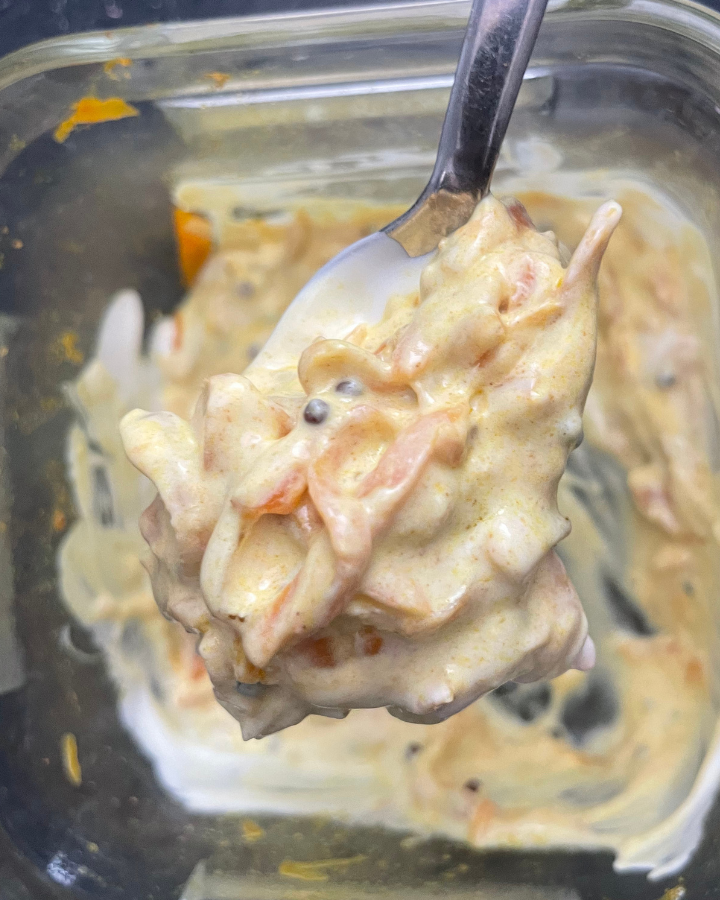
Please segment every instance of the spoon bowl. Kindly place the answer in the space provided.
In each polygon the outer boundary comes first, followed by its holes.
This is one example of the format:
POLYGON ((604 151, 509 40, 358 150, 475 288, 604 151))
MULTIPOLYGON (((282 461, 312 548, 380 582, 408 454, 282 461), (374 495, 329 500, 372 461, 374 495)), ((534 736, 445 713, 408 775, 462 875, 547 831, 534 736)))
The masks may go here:
POLYGON ((382 317, 389 299, 397 295, 403 296, 417 290, 421 272, 432 254, 428 253, 418 257, 410 257, 401 245, 382 230, 365 238, 346 248, 315 274, 296 297, 276 326, 269 339, 246 371, 253 381, 252 373, 283 371, 296 368, 299 356, 316 338, 343 339, 360 324, 376 324, 382 317))
POLYGON ((264 347, 247 370, 248 376, 263 379, 262 372, 282 370, 295 366, 302 351, 317 337, 342 339, 361 323, 373 324, 380 320, 390 298, 417 290, 422 269, 442 238, 467 222, 480 199, 486 195, 505 133, 539 30, 547 0, 474 0, 446 113, 432 177, 412 208, 380 232, 349 246, 318 271, 291 303, 264 347))

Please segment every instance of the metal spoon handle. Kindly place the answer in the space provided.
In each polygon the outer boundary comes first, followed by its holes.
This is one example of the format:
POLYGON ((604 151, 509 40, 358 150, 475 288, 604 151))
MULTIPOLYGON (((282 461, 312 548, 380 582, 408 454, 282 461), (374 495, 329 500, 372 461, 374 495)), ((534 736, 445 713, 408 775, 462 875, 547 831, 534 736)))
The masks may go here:
POLYGON ((474 0, 470 14, 441 135, 435 166, 431 178, 419 199, 409 211, 386 227, 385 231, 403 246, 410 256, 418 256, 435 248, 441 238, 467 221, 477 203, 487 192, 500 149, 537 36, 548 0, 474 0))

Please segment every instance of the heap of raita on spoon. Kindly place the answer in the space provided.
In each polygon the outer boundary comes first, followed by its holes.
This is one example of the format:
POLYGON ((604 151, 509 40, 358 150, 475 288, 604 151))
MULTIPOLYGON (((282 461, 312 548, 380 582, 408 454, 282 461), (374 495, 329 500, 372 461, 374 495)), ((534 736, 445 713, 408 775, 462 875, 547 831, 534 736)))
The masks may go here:
POLYGON ((240 721, 245 738, 259 737, 293 724, 311 713, 340 717, 353 708, 382 706, 410 721, 440 721, 506 681, 535 681, 594 664, 594 649, 579 600, 553 548, 571 527, 557 509, 557 487, 569 453, 582 437, 581 415, 593 371, 596 334, 596 278, 602 255, 621 213, 616 203, 601 206, 566 268, 554 235, 537 232, 519 203, 502 203, 487 193, 487 184, 542 14, 543 3, 511 2, 509 58, 495 60, 499 75, 486 78, 491 111, 482 128, 466 118, 474 72, 488 69, 484 43, 498 0, 474 5, 432 180, 412 211, 394 224, 319 273, 291 306, 265 350, 245 373, 211 377, 189 422, 171 413, 131 412, 121 423, 127 456, 159 489, 140 526, 152 550, 151 576, 156 599, 165 613, 199 635, 199 648, 221 703, 240 721), (463 184, 461 162, 480 140, 495 151, 473 170, 473 185, 463 184), (428 240, 438 250, 414 260, 404 252, 425 252, 428 240), (355 277, 359 260, 370 276, 364 285, 355 277))

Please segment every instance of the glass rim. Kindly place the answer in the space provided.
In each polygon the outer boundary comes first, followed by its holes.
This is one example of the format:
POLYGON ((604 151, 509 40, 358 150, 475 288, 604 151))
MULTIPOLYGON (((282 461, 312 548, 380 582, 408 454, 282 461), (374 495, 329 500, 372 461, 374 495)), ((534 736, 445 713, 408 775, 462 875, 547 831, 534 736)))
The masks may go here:
MULTIPOLYGON (((0 91, 28 77, 63 67, 108 62, 121 56, 136 59, 168 58, 194 52, 229 49, 293 46, 315 40, 366 38, 376 35, 389 36, 393 33, 462 30, 469 14, 470 0, 412 0, 412 2, 352 6, 155 24, 100 31, 82 32, 33 43, 0 58, 0 91)), ((584 18, 590 21, 617 20, 651 25, 680 33, 700 43, 720 55, 720 13, 692 0, 550 0, 547 17, 551 22, 560 17, 584 18)))

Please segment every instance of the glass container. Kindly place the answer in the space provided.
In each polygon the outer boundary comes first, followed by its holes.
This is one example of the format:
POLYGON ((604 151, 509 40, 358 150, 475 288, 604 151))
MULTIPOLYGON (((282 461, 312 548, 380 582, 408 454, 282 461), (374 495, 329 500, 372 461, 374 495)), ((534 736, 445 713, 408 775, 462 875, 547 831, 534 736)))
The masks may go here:
MULTIPOLYGON (((430 171, 469 6, 464 0, 428 2, 164 25, 66 37, 31 46, 0 60, 0 538, 0 897, 222 900, 473 897, 515 900, 655 900, 678 879, 649 884, 644 874, 616 874, 610 853, 504 851, 482 852, 440 838, 413 843, 403 834, 318 820, 272 817, 261 820, 267 839, 252 845, 241 840, 239 817, 192 815, 159 788, 149 764, 119 723, 114 688, 87 636, 72 622, 58 595, 55 556, 63 527, 74 518, 64 464, 64 441, 72 415, 60 390, 90 353, 107 299, 120 288, 136 287, 145 302, 148 321, 173 309, 182 296, 172 232, 171 196, 182 178, 228 179, 244 208, 265 213, 311 195, 406 203, 416 198, 430 171), (52 136, 79 98, 122 98, 140 115, 72 132, 63 143, 52 136), (331 880, 307 884, 282 878, 277 869, 292 847, 305 858, 364 857, 331 880), (82 751, 83 783, 75 788, 63 774, 59 746, 64 734, 73 733, 82 751)), ((498 166, 497 181, 610 168, 662 186, 716 247, 720 242, 720 15, 682 0, 552 0, 498 166)), ((704 841, 683 875, 686 894, 694 900, 720 897, 720 805, 710 812, 704 841)))

